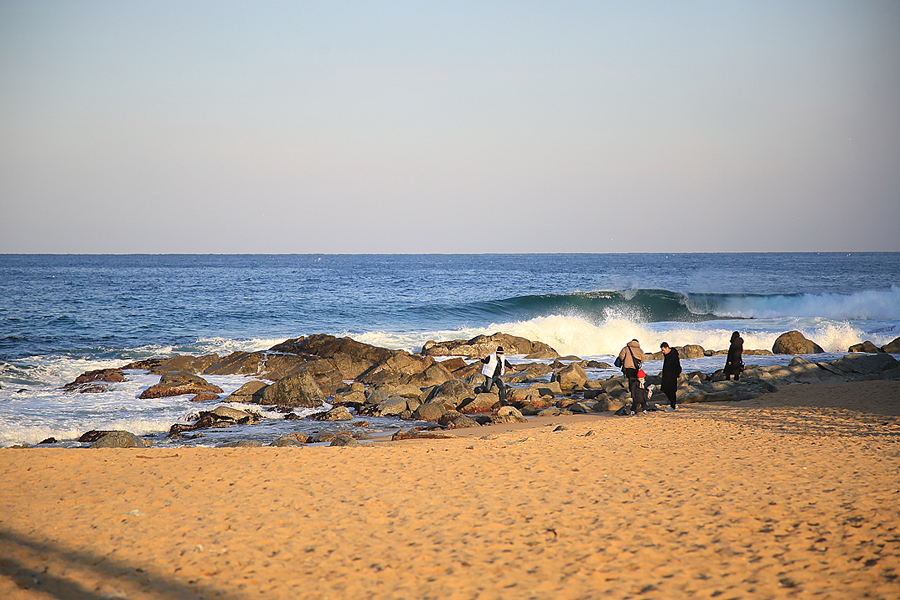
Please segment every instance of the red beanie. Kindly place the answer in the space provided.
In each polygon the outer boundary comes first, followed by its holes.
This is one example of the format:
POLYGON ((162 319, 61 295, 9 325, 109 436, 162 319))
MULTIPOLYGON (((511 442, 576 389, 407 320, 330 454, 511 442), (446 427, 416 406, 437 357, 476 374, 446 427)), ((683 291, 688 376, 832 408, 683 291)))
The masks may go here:
POLYGON ((645 372, 642 369, 638 371, 637 377, 640 379, 644 379, 646 376, 645 372))

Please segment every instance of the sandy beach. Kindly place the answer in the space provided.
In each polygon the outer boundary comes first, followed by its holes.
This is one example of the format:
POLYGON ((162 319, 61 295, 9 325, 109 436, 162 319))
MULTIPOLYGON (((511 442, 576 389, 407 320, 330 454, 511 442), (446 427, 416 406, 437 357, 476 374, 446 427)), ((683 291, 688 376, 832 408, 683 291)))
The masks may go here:
POLYGON ((464 430, 457 439, 389 442, 349 448, 121 449, 0 449, 0 599, 353 598, 898 598, 900 589, 900 381, 872 382, 789 386, 776 393, 741 403, 685 405, 675 412, 632 417, 592 415, 538 419, 525 424, 464 430))

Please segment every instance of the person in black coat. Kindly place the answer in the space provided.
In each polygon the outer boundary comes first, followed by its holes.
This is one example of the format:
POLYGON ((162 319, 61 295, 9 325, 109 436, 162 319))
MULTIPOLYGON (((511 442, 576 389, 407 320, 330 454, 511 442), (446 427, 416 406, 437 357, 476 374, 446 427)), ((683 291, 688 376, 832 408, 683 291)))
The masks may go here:
POLYGON ((732 374, 737 382, 744 367, 742 359, 743 344, 743 340, 740 336, 739 332, 735 331, 732 335, 724 369, 725 379, 730 381, 732 374))
POLYGON ((661 375, 661 389, 668 399, 672 410, 676 409, 676 395, 678 379, 682 372, 682 368, 680 364, 680 358, 677 349, 671 348, 667 342, 662 342, 660 348, 664 355, 664 360, 661 375))

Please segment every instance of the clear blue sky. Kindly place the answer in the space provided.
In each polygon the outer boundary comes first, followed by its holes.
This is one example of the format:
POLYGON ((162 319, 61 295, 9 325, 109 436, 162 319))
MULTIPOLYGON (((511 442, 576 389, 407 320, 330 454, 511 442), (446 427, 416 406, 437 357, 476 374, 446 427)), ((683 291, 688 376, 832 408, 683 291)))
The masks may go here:
POLYGON ((0 0, 0 253, 165 253, 772 251, 900 251, 900 1, 722 2, 69 2, 0 0))

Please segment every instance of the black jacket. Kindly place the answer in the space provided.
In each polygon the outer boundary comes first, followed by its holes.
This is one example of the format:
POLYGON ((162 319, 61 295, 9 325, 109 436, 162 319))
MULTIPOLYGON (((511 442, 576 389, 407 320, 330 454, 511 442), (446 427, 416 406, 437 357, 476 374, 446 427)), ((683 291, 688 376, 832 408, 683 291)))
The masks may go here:
POLYGON ((680 358, 678 352, 675 348, 670 348, 670 351, 664 355, 664 359, 661 376, 664 381, 676 381, 678 377, 682 372, 682 368, 680 364, 680 358))

